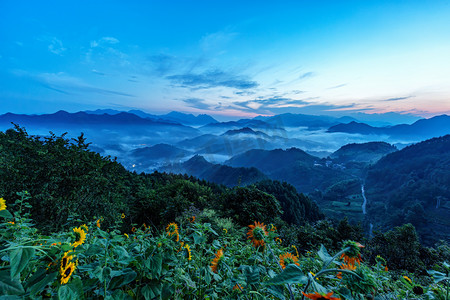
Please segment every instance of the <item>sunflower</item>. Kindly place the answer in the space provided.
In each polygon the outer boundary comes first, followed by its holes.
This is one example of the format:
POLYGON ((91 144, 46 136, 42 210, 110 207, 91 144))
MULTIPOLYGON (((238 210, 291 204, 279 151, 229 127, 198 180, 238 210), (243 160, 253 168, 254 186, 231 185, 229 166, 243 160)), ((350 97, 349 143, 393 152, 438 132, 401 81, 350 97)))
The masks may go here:
POLYGON ((123 219, 125 218, 125 214, 123 212, 121 215, 122 220, 123 219))
POLYGON ((6 210, 7 206, 6 205, 6 200, 2 198, 0 198, 0 211, 5 210, 6 210))
POLYGON ((275 237, 275 242, 279 243, 277 244, 282 244, 282 240, 278 237, 276 239, 275 237))
POLYGON ((317 293, 317 292, 309 294, 302 292, 302 294, 306 297, 310 299, 317 300, 341 300, 340 298, 332 297, 333 292, 331 292, 325 295, 317 293))
POLYGON ((75 248, 83 244, 86 238, 86 233, 81 227, 78 227, 73 229, 73 232, 74 230, 76 236, 75 241, 72 245, 75 248))
POLYGON ((84 224, 79 227, 83 229, 84 229, 86 233, 90 230, 89 229, 87 225, 85 224, 84 224))
POLYGON ((235 290, 242 291, 243 289, 242 285, 238 284, 235 284, 235 287, 234 285, 233 290, 235 290))
POLYGON ((100 224, 100 220, 99 218, 96 222, 96 225, 99 229, 101 225, 100 224))
MULTIPOLYGON (((339 266, 340 269, 345 270, 351 270, 351 271, 356 269, 356 266, 352 264, 343 264, 339 266)), ((338 272, 340 273, 337 273, 336 277, 340 279, 342 279, 342 272, 338 272)))
POLYGON ((187 261, 191 261, 192 259, 190 247, 187 243, 184 247, 185 251, 186 250, 185 254, 187 259, 189 260, 187 261))
POLYGON ((211 267, 210 265, 211 270, 215 273, 217 273, 218 266, 220 263, 224 255, 222 249, 221 249, 215 254, 215 258, 211 261, 211 267))
POLYGON ((361 258, 360 249, 364 247, 364 246, 359 243, 352 241, 346 241, 344 244, 344 248, 345 248, 349 247, 350 249, 346 252, 342 254, 340 258, 344 260, 347 264, 351 264, 353 265, 356 263, 360 264, 361 260, 361 258))
POLYGON ((69 280, 76 267, 76 265, 74 262, 70 262, 64 270, 60 273, 61 275, 61 284, 66 284, 69 280))
POLYGON ((265 223, 261 223, 254 221, 254 225, 250 225, 248 226, 250 229, 247 234, 249 240, 250 238, 252 242, 254 246, 254 247, 265 246, 265 244, 264 237, 269 235, 266 229, 266 225, 263 224, 265 223))
POLYGON ((68 265, 71 261, 73 259, 73 255, 71 255, 70 251, 66 251, 68 252, 65 252, 61 260, 60 273, 63 274, 65 269, 66 269, 68 265))
POLYGON ((169 236, 174 236, 177 238, 175 239, 178 243, 179 240, 178 225, 175 223, 169 223, 166 228, 166 231, 169 236))
POLYGON ((290 246, 295 249, 296 255, 298 258, 299 256, 299 255, 297 247, 294 245, 290 246))
POLYGON ((190 223, 194 223, 196 219, 195 215, 194 217, 193 215, 190 219, 190 223))
POLYGON ((300 266, 298 262, 298 258, 290 253, 286 253, 284 254, 279 256, 280 260, 279 262, 283 269, 285 269, 286 266, 290 264, 294 264, 298 266, 300 266))

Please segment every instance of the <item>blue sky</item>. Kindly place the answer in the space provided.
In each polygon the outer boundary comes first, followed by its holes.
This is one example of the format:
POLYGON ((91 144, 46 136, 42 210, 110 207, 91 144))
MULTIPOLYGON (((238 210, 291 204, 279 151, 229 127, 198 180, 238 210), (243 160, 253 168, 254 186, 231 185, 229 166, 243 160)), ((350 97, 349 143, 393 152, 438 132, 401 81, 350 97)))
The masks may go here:
POLYGON ((154 113, 163 113, 173 110, 222 116, 248 117, 288 112, 314 114, 347 115, 357 113, 378 113, 395 112, 427 117, 450 112, 450 1, 291 1, 146 1, 6 1, 0 1, 0 112, 33 113, 53 112, 61 109, 72 111, 101 108, 110 108, 122 110, 139 109, 154 113))

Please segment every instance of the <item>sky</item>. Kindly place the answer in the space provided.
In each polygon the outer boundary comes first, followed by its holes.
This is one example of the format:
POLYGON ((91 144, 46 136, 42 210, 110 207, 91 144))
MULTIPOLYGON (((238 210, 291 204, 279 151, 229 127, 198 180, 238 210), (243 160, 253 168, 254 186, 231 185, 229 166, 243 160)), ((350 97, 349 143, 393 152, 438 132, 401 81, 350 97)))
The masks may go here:
POLYGON ((285 112, 335 116, 365 114, 404 117, 416 116, 425 117, 450 113, 450 1, 312 1, 166 1, 36 1, 0 0, 0 113, 50 113, 60 110, 72 112, 96 109, 139 110, 160 114, 175 110, 195 114, 204 113, 223 118, 236 118, 280 114, 285 112))

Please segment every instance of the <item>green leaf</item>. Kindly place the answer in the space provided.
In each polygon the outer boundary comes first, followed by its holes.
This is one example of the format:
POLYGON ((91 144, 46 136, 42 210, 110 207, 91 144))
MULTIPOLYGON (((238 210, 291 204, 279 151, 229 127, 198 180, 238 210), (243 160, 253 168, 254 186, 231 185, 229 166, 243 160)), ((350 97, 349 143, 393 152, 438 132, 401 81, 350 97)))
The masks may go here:
POLYGON ((21 248, 15 249, 10 252, 10 254, 11 274, 10 272, 11 279, 15 278, 18 276, 20 276, 20 272, 25 268, 33 256, 35 252, 35 248, 21 248))
POLYGON ((173 286, 167 283, 165 283, 162 288, 161 297, 161 299, 165 300, 170 298, 174 292, 175 291, 173 286))
POLYGON ((117 276, 114 275, 116 271, 111 272, 112 279, 109 285, 109 289, 113 290, 127 284, 131 282, 137 277, 137 273, 130 268, 126 268, 120 271, 121 275, 117 276))
MULTIPOLYGON (((56 280, 58 273, 59 272, 54 272, 50 274, 47 275, 44 269, 44 276, 34 276, 29 279, 26 284, 27 288, 27 292, 28 292, 33 295, 37 293, 42 291, 47 285, 52 283, 56 280)), ((40 271, 36 272, 37 273, 40 271)))
POLYGON ((243 269, 246 280, 247 285, 259 283, 260 279, 260 273, 258 268, 253 268, 250 266, 243 266, 242 270, 243 269))
POLYGON ((155 255, 147 258, 147 259, 144 263, 147 268, 150 269, 151 272, 153 277, 158 277, 161 275, 162 267, 162 260, 163 262, 162 256, 161 254, 157 254, 155 255))
POLYGON ((429 275, 433 276, 435 283, 441 282, 441 281, 445 280, 449 280, 450 278, 450 277, 447 277, 446 274, 445 274, 441 272, 432 270, 429 270, 427 271, 429 275))
POLYGON ((286 299, 284 295, 284 286, 280 285, 271 285, 273 286, 269 286, 267 289, 268 292, 279 299, 285 300, 286 299))
POLYGON ((327 251, 326 249, 322 244, 318 252, 318 254, 321 259, 324 263, 324 264, 328 264, 332 259, 332 257, 327 251))
POLYGON ((161 284, 157 281, 152 281, 149 283, 141 289, 142 297, 143 295, 146 300, 151 300, 161 295, 161 284))
POLYGON ((0 217, 2 217, 6 219, 13 219, 13 215, 7 210, 4 210, 0 211, 0 217))
POLYGON ((301 268, 294 264, 289 264, 282 272, 273 278, 266 282, 265 283, 265 284, 272 285, 279 285, 295 283, 300 283, 305 284, 308 280, 307 276, 305 276, 301 269, 301 268))
POLYGON ((113 294, 111 295, 107 295, 105 299, 108 300, 121 300, 130 299, 130 296, 121 290, 115 290, 113 294))
POLYGON ((73 248, 71 245, 67 244, 63 244, 61 247, 62 251, 66 252, 74 249, 73 248))
POLYGON ((24 293, 24 289, 22 285, 18 279, 12 280, 11 279, 9 270, 4 270, 0 271, 0 294, 3 295, 21 295, 24 293))
POLYGON ((83 299, 84 297, 83 292, 83 288, 81 280, 79 278, 75 278, 69 283, 65 285, 60 286, 58 290, 58 297, 60 300, 83 299))

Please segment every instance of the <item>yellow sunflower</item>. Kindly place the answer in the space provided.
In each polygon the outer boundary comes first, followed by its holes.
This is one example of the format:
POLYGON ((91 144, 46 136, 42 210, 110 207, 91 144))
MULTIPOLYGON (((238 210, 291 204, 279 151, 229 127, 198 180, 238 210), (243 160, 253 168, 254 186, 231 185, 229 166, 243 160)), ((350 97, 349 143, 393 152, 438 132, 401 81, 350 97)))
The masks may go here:
POLYGON ((98 219, 96 223, 96 225, 99 229, 101 225, 100 224, 100 219, 98 219))
POLYGON ((283 269, 285 269, 286 266, 290 264, 294 264, 298 266, 300 266, 298 262, 298 258, 290 253, 286 253, 284 254, 279 256, 280 260, 279 262, 283 269))
POLYGON ((85 230, 86 234, 89 230, 89 229, 87 225, 85 224, 81 225, 80 228, 83 228, 81 229, 85 230))
POLYGON ((262 246, 266 246, 265 245, 264 237, 269 235, 266 229, 266 225, 263 224, 265 223, 256 222, 255 220, 254 225, 250 225, 248 226, 250 229, 247 234, 249 240, 250 238, 255 248, 262 246))
POLYGON ((222 249, 221 249, 215 254, 215 258, 211 261, 211 267, 210 265, 211 270, 215 273, 217 273, 217 270, 220 263, 224 255, 222 249))
POLYGON ((2 198, 0 198, 0 211, 5 210, 6 210, 7 206, 6 205, 6 200, 2 198))
POLYGON ((86 233, 81 227, 78 227, 73 229, 74 233, 75 232, 76 237, 75 242, 71 245, 75 248, 81 245, 85 242, 86 237, 86 233))
POLYGON ((67 267, 69 263, 70 263, 73 258, 73 255, 71 255, 70 251, 66 251, 68 252, 65 252, 61 260, 60 273, 62 274, 67 267))
POLYGON ((68 282, 76 267, 76 265, 74 262, 70 262, 65 269, 61 272, 60 271, 61 277, 61 284, 65 284, 68 282))
POLYGON ((193 260, 192 259, 190 247, 187 243, 184 247, 186 251, 186 256, 188 260, 189 261, 193 260))

